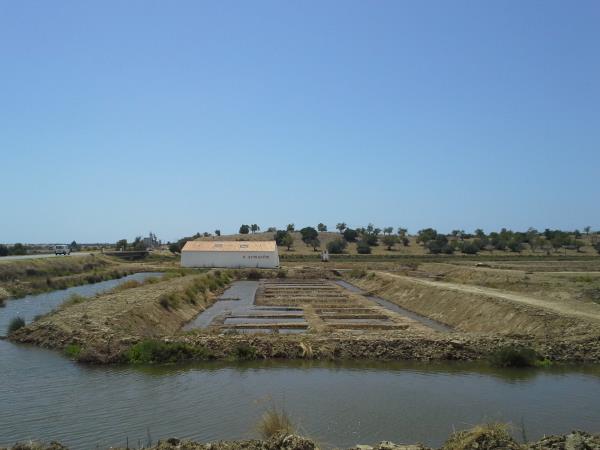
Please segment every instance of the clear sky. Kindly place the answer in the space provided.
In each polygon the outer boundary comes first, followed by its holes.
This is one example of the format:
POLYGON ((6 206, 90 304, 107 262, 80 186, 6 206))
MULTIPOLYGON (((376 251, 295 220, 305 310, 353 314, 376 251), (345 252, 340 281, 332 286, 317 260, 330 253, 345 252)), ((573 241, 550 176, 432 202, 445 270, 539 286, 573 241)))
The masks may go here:
POLYGON ((257 223, 263 227, 345 222, 351 225, 405 226, 412 232, 431 225, 441 231, 509 228, 600 228, 600 1, 223 1, 0 1, 0 242, 92 242, 131 238, 153 230, 163 241, 218 228, 224 233, 236 231, 241 223, 257 223))

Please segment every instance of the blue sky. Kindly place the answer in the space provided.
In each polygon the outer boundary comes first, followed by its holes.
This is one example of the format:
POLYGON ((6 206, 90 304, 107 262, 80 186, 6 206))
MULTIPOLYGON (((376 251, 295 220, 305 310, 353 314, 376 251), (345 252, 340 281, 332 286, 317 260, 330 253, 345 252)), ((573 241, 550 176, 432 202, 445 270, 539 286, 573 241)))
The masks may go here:
POLYGON ((94 242, 129 238, 152 231, 165 240, 219 228, 224 232, 235 232, 242 222, 269 226, 329 224, 403 226, 414 232, 429 225, 441 230, 485 228, 600 228, 600 3, 593 1, 451 1, 164 2, 160 1, 45 2, 0 0, 0 242, 94 242))

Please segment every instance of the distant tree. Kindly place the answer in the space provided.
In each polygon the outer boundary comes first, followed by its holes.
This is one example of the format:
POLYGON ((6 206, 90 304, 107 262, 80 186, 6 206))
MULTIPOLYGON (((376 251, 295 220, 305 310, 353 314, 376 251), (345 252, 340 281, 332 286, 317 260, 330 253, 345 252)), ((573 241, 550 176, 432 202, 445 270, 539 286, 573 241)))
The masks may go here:
POLYGON ((290 233, 284 230, 279 230, 275 232, 274 239, 275 240, 277 245, 280 246, 286 245, 284 243, 285 236, 290 235, 290 233))
POLYGON ((221 231, 218 229, 217 228, 214 232, 216 236, 221 236, 221 231))
POLYGON ((9 250, 7 246, 2 244, 0 244, 0 257, 7 256, 9 255, 9 250))
POLYGON ((317 226, 317 230, 320 232, 326 232, 327 230, 327 226, 325 224, 321 223, 320 222, 317 226))
POLYGON ((292 223, 291 223, 287 225, 286 230, 289 232, 294 232, 295 230, 295 225, 292 223))
POLYGON ((479 228, 475 230, 474 233, 475 236, 481 239, 485 237, 486 236, 484 231, 481 229, 479 228))
POLYGON ((260 228, 257 224, 252 224, 250 228, 252 232, 252 234, 254 234, 261 229, 260 228))
POLYGON ((13 255, 26 255, 27 253, 27 248, 21 243, 15 243, 10 249, 10 254, 13 255))
POLYGON ((479 248, 471 243, 467 242, 465 242, 460 248, 462 253, 467 254, 476 254, 479 252, 479 248))
POLYGON ((435 239, 431 239, 426 242, 425 246, 429 251, 429 252, 433 254, 437 254, 442 253, 443 249, 448 245, 448 240, 446 236, 442 234, 438 234, 435 239))
POLYGON ((387 248, 387 250, 391 251, 393 246, 398 242, 398 237, 391 234, 386 234, 382 239, 382 241, 387 248))
POLYGON ((309 242, 318 237, 318 232, 315 228, 311 227, 305 227, 300 230, 300 232, 302 241, 309 246, 309 242))
POLYGON ((126 239, 122 239, 116 242, 116 249, 117 251, 122 250, 127 250, 128 244, 126 239))
POLYGON ((589 236, 591 229, 591 227, 590 226, 586 226, 583 228, 585 233, 589 236))
POLYGON ((269 227, 267 230, 267 232, 271 233, 275 233, 277 231, 276 227, 269 227))
POLYGON ((383 230, 383 234, 386 235, 392 234, 394 229, 393 227, 384 227, 383 230))
POLYGON ((318 237, 316 237, 311 239, 306 243, 309 245, 313 248, 313 251, 317 251, 319 248, 321 244, 321 243, 318 237))
POLYGON ((170 252, 177 254, 181 252, 181 249, 178 243, 170 243, 168 247, 170 252))
POLYGON ((135 241, 131 244, 131 248, 135 251, 141 251, 146 250, 146 246, 143 241, 141 236, 137 236, 134 240, 135 241))
POLYGON ((250 229, 249 225, 243 224, 240 226, 239 233, 240 234, 249 234, 250 230, 250 229))
POLYGON ((371 252, 371 247, 368 242, 362 239, 357 243, 357 253, 362 254, 370 254, 371 252))
POLYGON ((417 242, 421 243, 425 246, 430 240, 435 240, 438 234, 436 230, 432 228, 427 228, 419 231, 418 230, 417 237, 417 242))
POLYGON ((358 232, 355 230, 349 228, 345 228, 342 234, 343 234, 344 239, 348 242, 354 242, 357 240, 358 236, 358 232))
POLYGON ((371 246, 378 246, 378 236, 381 232, 381 229, 377 228, 372 224, 370 223, 367 227, 360 230, 359 233, 361 236, 361 240, 365 242, 371 246))
POLYGON ((341 233, 339 234, 343 234, 347 227, 346 223, 341 222, 336 224, 336 229, 341 233))
POLYGON ((81 247, 75 240, 71 242, 70 246, 69 246, 71 251, 75 252, 80 251, 81 247))
POLYGON ((400 227, 397 229, 397 233, 400 238, 406 237, 407 235, 408 230, 405 228, 400 227))
POLYGON ((208 232, 204 232, 202 235, 204 236, 202 237, 209 237, 212 235, 208 232))
POLYGON ((523 244, 517 239, 512 239, 508 244, 508 248, 509 248, 511 252, 516 252, 520 253, 523 249, 523 244))
POLYGON ((290 233, 286 233, 282 241, 282 243, 287 249, 289 251, 293 245, 294 241, 293 237, 290 233))
POLYGON ((339 254, 343 253, 347 245, 346 241, 342 239, 338 238, 337 238, 327 243, 327 249, 329 253, 334 254, 339 254))
POLYGON ((441 251, 442 253, 447 254, 453 254, 455 250, 455 247, 449 244, 445 244, 442 248, 441 251))
POLYGON ((576 239, 577 239, 581 238, 582 234, 581 233, 577 228, 574 232, 574 235, 576 239))

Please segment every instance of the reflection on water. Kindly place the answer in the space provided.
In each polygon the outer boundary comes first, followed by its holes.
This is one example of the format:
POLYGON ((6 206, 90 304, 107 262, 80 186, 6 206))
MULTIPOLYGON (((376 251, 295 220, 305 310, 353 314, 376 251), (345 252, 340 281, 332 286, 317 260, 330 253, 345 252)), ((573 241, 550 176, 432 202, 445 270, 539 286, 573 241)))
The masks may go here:
POLYGON ((574 428, 600 432, 600 367, 564 367, 541 370, 497 370, 480 364, 396 362, 390 363, 356 362, 333 363, 302 361, 286 362, 270 361, 233 363, 217 362, 163 367, 86 366, 74 364, 56 353, 0 341, 0 405, 0 445, 31 438, 63 441, 75 449, 103 448, 146 440, 149 429, 153 440, 172 436, 202 440, 231 439, 253 437, 256 423, 265 409, 273 403, 286 409, 303 431, 326 445, 344 447, 387 439, 399 442, 421 442, 439 446, 452 430, 489 420, 509 421, 519 426, 523 420, 530 440, 545 434, 566 432, 574 428))
POLYGON ((129 280, 142 281, 148 277, 161 275, 161 273, 146 272, 129 275, 119 279, 109 280, 91 284, 76 286, 61 290, 27 296, 19 299, 14 299, 6 301, 6 306, 0 309, 0 335, 5 335, 9 324, 12 319, 18 316, 22 318, 28 323, 34 320, 36 316, 48 313, 59 306, 73 294, 89 297, 102 292, 105 292, 129 280))

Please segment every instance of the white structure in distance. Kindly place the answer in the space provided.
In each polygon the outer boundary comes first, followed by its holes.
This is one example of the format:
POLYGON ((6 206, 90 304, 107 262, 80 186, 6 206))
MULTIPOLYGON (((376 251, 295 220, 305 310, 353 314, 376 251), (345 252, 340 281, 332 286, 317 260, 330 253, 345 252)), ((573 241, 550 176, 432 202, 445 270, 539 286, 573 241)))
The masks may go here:
POLYGON ((277 246, 275 241, 187 241, 181 252, 181 267, 228 268, 275 268, 279 267, 279 259, 277 246))

